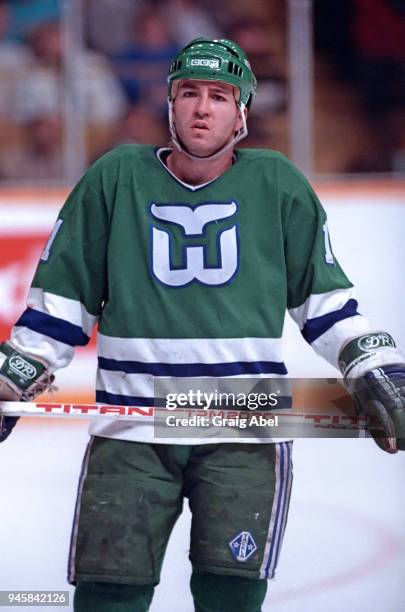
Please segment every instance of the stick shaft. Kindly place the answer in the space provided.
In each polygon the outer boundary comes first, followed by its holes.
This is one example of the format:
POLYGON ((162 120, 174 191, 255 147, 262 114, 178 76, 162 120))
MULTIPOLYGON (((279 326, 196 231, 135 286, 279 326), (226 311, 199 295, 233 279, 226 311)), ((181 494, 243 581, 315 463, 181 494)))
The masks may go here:
POLYGON ((47 402, 22 402, 0 401, 0 412, 6 416, 23 416, 46 417, 83 417, 87 418, 102 417, 119 417, 144 419, 154 417, 154 408, 150 407, 142 407, 113 405, 47 402))
MULTIPOLYGON (((58 403, 42 402, 14 402, 0 401, 0 412, 6 416, 54 417, 87 418, 117 418, 145 422, 149 422, 155 418, 173 414, 173 412, 165 408, 134 406, 91 404, 58 403)), ((280 424, 303 425, 332 429, 358 429, 364 427, 364 419, 354 416, 346 415, 337 409, 333 410, 323 411, 309 410, 305 412, 295 412, 291 410, 285 410, 280 412, 244 411, 250 415, 263 415, 269 417, 278 417, 280 424)), ((233 419, 239 413, 233 409, 198 410, 185 408, 181 410, 177 409, 174 414, 189 417, 194 414, 205 415, 209 417, 220 413, 233 419)))

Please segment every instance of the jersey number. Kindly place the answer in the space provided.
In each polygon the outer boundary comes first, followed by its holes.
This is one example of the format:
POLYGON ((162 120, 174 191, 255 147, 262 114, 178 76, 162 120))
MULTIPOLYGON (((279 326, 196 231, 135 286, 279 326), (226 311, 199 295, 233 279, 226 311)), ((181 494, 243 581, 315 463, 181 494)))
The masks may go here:
POLYGON ((325 262, 328 264, 333 264, 335 263, 333 254, 331 248, 329 233, 328 227, 328 223, 326 222, 325 222, 322 229, 323 229, 324 237, 324 242, 325 254, 324 252, 325 262))

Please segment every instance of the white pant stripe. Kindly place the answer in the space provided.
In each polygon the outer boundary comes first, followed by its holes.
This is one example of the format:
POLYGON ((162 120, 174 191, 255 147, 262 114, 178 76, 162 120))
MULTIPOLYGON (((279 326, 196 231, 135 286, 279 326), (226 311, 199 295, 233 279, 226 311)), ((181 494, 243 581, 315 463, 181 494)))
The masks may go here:
POLYGON ((74 516, 71 536, 70 547, 68 562, 68 582, 72 584, 75 579, 75 561, 77 538, 79 518, 82 493, 85 478, 87 474, 91 449, 94 437, 91 437, 86 450, 82 465, 78 486, 78 490, 74 516))
POLYGON ((292 480, 291 463, 290 459, 292 446, 292 442, 282 442, 275 445, 276 454, 274 471, 275 479, 275 489, 273 502, 263 559, 260 569, 260 578, 272 578, 274 575, 280 550, 288 512, 288 503, 292 480))
POLYGON ((292 473, 291 458, 292 442, 287 442, 283 443, 285 450, 285 484, 284 491, 285 497, 282 506, 282 519, 280 527, 276 536, 277 542, 275 549, 274 560, 272 564, 272 570, 270 578, 274 577, 275 570, 277 565, 280 552, 287 520, 289 503, 289 499, 291 491, 292 481, 292 473))

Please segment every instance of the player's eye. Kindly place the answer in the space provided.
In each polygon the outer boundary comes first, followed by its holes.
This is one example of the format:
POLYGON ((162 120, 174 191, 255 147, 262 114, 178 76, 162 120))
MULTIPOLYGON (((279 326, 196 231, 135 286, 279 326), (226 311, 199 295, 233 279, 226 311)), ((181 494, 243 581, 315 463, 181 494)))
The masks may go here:
POLYGON ((183 97, 189 98, 190 97, 194 97, 196 96, 196 92, 192 90, 183 90, 183 94, 182 92, 183 97))
POLYGON ((214 94, 213 97, 214 100, 219 101, 226 101, 226 99, 223 95, 219 94, 214 94))

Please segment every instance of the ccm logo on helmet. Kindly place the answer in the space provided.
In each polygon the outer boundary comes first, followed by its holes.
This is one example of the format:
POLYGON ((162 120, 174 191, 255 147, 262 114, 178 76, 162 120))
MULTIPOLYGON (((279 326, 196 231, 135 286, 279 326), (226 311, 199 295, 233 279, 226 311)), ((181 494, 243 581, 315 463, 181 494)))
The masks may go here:
POLYGON ((218 59, 207 59, 200 58, 196 59, 191 59, 190 64, 192 66, 202 66, 211 68, 215 69, 219 69, 220 67, 220 60, 218 59))

